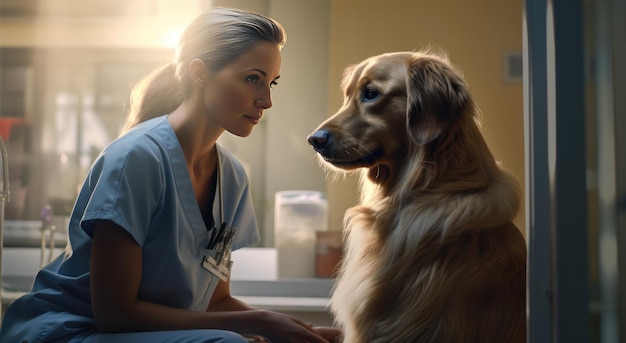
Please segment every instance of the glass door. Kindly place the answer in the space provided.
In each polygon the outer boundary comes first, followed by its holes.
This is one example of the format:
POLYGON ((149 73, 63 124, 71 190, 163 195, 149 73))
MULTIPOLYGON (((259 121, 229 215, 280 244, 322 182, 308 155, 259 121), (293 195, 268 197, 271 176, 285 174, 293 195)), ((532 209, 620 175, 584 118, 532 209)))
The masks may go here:
POLYGON ((590 285, 592 329, 592 342, 622 342, 626 340, 626 298, 622 295, 626 293, 626 210, 626 141, 623 133, 626 128, 626 39, 626 5, 625 1, 599 0, 590 0, 585 3, 585 57, 588 62, 586 83, 587 115, 588 134, 587 147, 588 182, 590 205, 589 234, 590 238, 589 253, 591 263, 590 274, 590 285), (620 290, 624 290, 620 298, 620 290))
POLYGON ((527 210, 527 234, 529 245, 528 276, 529 342, 621 342, 626 340, 626 298, 619 293, 626 294, 626 139, 622 133, 626 128, 626 31, 626 5, 624 1, 606 0, 526 0, 524 17, 524 80, 527 210))

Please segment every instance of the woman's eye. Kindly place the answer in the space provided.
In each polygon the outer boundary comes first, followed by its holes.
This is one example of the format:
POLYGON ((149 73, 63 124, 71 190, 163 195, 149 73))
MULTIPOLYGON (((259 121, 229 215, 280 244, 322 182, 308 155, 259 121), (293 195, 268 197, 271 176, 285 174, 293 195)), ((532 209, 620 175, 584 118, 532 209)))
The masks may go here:
POLYGON ((255 75, 251 75, 247 77, 246 78, 246 82, 254 84, 256 84, 259 80, 260 79, 259 76, 255 75))
POLYGON ((365 88, 363 91, 362 97, 363 101, 369 101, 373 100, 379 96, 380 94, 379 92, 373 89, 369 88, 365 88))
POLYGON ((276 81, 272 81, 270 84, 270 88, 272 88, 277 85, 278 85, 278 82, 276 81))

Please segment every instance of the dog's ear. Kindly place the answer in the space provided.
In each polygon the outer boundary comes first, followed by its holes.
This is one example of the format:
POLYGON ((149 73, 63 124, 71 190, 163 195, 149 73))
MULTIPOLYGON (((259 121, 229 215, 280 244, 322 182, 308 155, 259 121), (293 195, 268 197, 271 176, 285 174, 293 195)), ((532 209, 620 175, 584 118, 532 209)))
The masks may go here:
POLYGON ((448 63, 436 58, 424 57, 419 57, 410 62, 407 80, 407 121, 408 129, 416 142, 420 144, 426 144, 437 138, 447 126, 457 118, 468 103, 469 93, 466 85, 460 74, 455 71, 448 63))
POLYGON ((354 87, 354 84, 353 75, 358 66, 358 65, 354 64, 356 65, 350 65, 345 68, 343 72, 341 83, 341 89, 344 94, 345 98, 346 94, 350 93, 352 88, 354 87))

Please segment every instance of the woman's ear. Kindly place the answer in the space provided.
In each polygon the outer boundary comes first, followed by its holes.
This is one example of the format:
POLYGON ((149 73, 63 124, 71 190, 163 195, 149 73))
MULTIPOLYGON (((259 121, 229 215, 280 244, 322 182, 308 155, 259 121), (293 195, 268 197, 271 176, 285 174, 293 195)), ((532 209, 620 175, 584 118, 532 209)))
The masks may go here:
POLYGON ((190 62, 189 67, 189 72, 191 80, 193 85, 200 88, 204 87, 207 78, 209 73, 208 69, 203 61, 199 59, 195 59, 190 62))

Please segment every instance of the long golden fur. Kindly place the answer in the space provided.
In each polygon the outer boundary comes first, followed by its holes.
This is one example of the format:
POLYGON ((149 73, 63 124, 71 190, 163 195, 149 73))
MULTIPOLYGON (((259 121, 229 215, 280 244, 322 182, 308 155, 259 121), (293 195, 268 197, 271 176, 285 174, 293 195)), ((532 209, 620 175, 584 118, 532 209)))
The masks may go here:
POLYGON ((524 238, 513 222, 520 204, 520 190, 516 179, 496 162, 481 133, 478 124, 479 111, 462 76, 441 52, 424 51, 388 53, 372 57, 346 70, 343 81, 344 101, 338 112, 320 125, 307 139, 330 169, 342 171, 361 170, 360 204, 346 211, 344 223, 345 252, 331 299, 331 309, 339 325, 344 328, 344 343, 487 342, 526 342, 526 246, 524 238))

